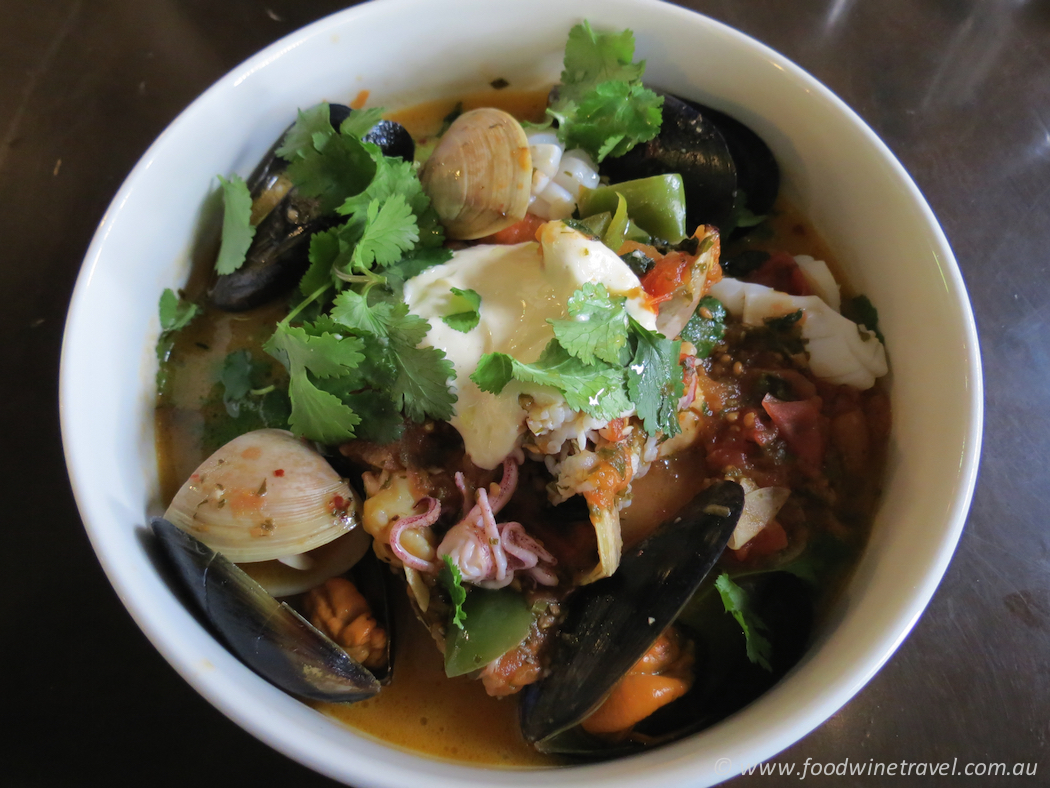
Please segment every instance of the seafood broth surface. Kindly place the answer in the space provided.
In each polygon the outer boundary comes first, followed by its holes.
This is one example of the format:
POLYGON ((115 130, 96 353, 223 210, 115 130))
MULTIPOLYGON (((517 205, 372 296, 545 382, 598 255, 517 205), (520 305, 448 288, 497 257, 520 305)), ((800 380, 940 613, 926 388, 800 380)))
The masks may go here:
MULTIPOLYGON (((481 682, 463 677, 447 679, 440 654, 426 629, 414 618, 404 584, 399 582, 394 601, 396 644, 393 682, 376 697, 353 705, 315 704, 322 711, 366 735, 391 745, 436 758, 496 767, 531 768, 558 765, 557 757, 541 754, 524 741, 519 729, 517 696, 500 699, 488 696, 481 682)), ((226 419, 220 377, 225 357, 233 351, 246 350, 253 361, 266 367, 270 381, 281 382, 286 376, 283 367, 260 349, 289 306, 283 298, 274 303, 242 313, 227 313, 209 306, 184 330, 177 332, 169 359, 162 367, 155 419, 157 452, 162 494, 166 505, 193 471, 213 451, 237 434, 237 420, 226 419), (218 431, 209 424, 227 424, 218 431)), ((633 504, 621 513, 625 546, 638 541, 700 490, 705 478, 703 448, 693 448, 653 463, 648 474, 633 483, 633 504)), ((428 103, 390 113, 386 116, 403 124, 421 144, 438 132, 450 112, 484 106, 500 107, 523 119, 541 120, 546 102, 546 91, 525 92, 506 89, 428 103)), ((826 261, 837 278, 840 271, 829 249, 795 208, 780 198, 766 234, 725 246, 723 257, 740 249, 777 249, 826 261)), ((877 459, 864 490, 856 491, 863 514, 851 525, 854 540, 865 540, 881 476, 881 457, 877 459)), ((203 253, 185 291, 186 298, 203 304, 211 260, 203 253)), ((826 588, 821 591, 817 609, 826 608, 833 594, 826 588)), ((835 585, 840 586, 846 575, 842 572, 835 585)))

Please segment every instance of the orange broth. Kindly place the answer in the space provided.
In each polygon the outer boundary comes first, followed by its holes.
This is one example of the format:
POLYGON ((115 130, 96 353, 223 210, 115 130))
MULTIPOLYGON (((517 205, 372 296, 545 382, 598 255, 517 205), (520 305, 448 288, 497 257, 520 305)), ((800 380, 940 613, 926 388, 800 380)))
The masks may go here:
MULTIPOLYGON (((536 768, 558 765, 554 757, 541 755, 525 742, 518 729, 516 696, 502 699, 488 697, 481 682, 464 677, 449 679, 444 676, 443 660, 428 631, 416 621, 410 608, 404 584, 395 584, 395 645, 394 680, 375 698, 352 705, 314 704, 318 709, 363 734, 390 745, 438 759, 509 768, 536 768)), ((288 307, 281 298, 276 303, 234 315, 209 307, 178 335, 166 367, 168 380, 159 393, 155 417, 157 453, 162 494, 166 503, 207 454, 204 447, 202 406, 218 385, 218 372, 227 353, 245 348, 258 350, 288 307)), ((647 475, 633 483, 633 504, 621 514, 625 544, 635 542, 683 505, 701 488, 705 475, 702 450, 692 449, 654 463, 647 475)), ((471 94, 460 99, 438 100, 390 113, 386 116, 403 124, 420 141, 438 132, 445 117, 458 106, 463 110, 484 106, 497 106, 522 119, 542 120, 547 92, 504 89, 471 94)), ((824 259, 837 275, 838 271, 832 255, 808 222, 794 208, 781 200, 771 221, 773 234, 764 241, 747 243, 748 248, 780 249, 824 259)), ((185 289, 187 298, 203 302, 215 251, 198 253, 195 268, 185 289)), ((272 373, 276 381, 283 375, 283 369, 274 362, 272 373)))

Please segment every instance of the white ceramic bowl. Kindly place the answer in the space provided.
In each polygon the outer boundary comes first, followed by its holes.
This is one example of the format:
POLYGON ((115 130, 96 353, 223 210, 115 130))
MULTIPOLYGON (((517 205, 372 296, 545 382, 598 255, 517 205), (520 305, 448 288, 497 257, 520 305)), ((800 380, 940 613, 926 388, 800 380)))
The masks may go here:
POLYGON ((69 472, 85 526, 106 573, 140 627, 177 670, 215 706, 257 737, 313 769, 361 788, 427 783, 432 788, 573 784, 579 786, 708 785, 729 777, 742 766, 773 756, 828 718, 867 682, 900 643, 927 604, 956 546, 975 482, 982 421, 982 385, 974 322, 954 256, 922 195, 890 152, 858 117, 819 83, 779 55, 739 33, 687 10, 646 0, 534 0, 522 4, 472 0, 381 0, 340 12, 278 42, 229 73, 184 111, 150 148, 119 190, 87 254, 69 311, 61 370, 62 425, 69 472), (203 630, 159 577, 142 544, 143 525, 159 505, 152 423, 158 298, 163 288, 184 283, 202 206, 218 172, 246 174, 298 109, 325 99, 349 101, 361 89, 371 90, 371 104, 395 107, 484 87, 499 76, 523 88, 555 82, 568 29, 586 17, 598 28, 633 28, 649 82, 729 111, 764 137, 781 163, 786 187, 836 252, 852 285, 878 305, 892 366, 891 395, 894 421, 886 488, 868 548, 852 580, 812 648, 786 679, 752 705, 698 736, 630 760, 544 772, 491 771, 410 756, 357 735, 270 686, 238 662, 203 630))

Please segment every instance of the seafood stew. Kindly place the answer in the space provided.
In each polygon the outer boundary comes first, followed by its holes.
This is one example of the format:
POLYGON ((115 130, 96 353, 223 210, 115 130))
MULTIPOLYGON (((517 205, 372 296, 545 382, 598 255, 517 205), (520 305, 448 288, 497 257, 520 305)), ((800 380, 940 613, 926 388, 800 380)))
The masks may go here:
MULTIPOLYGON (((207 427, 199 442, 218 453, 194 471, 203 447, 179 453, 163 426, 161 450, 179 488, 165 517, 208 544, 229 525, 235 560, 273 595, 289 599, 364 666, 389 625, 344 576, 368 552, 382 560, 443 656, 447 676, 477 676, 491 697, 526 695, 522 720, 525 736, 549 753, 604 755, 652 745, 698 729, 746 704, 788 670, 805 648, 815 607, 826 601, 866 537, 889 423, 887 399, 875 382, 887 369, 873 309, 865 299, 843 299, 831 268, 816 257, 790 253, 806 225, 758 215, 733 171, 743 149, 693 107, 646 89, 627 34, 594 33, 585 24, 571 32, 562 84, 551 96, 546 127, 494 106, 446 114, 440 127, 392 150, 368 139, 383 120, 376 111, 323 105, 303 112, 252 178, 223 180, 226 218, 214 279, 163 300, 159 424, 183 420, 207 427), (580 657, 552 646, 590 592, 618 579, 632 547, 678 527, 712 532, 712 516, 724 524, 704 556, 666 551, 693 573, 666 632, 646 599, 619 594, 647 635, 616 686, 606 688, 565 725, 538 733, 528 710, 550 705, 560 668, 580 657), (655 144, 670 128, 676 135, 662 149, 705 148, 719 171, 675 172, 655 144), (219 373, 189 409, 192 371, 195 345, 222 353, 219 373), (599 123, 603 90, 633 107, 625 129, 599 123), (587 59, 608 50, 618 65, 617 78, 598 82, 587 71, 587 59), (698 190, 719 203, 690 227, 698 190), (302 474, 276 448, 290 442, 304 455, 302 474), (616 171, 633 147, 649 169, 616 171), (256 463, 241 479, 216 481, 215 473, 256 463), (644 498, 663 500, 668 489, 681 503, 663 511, 644 498), (738 504, 723 503, 723 484, 737 491, 738 504), (251 293, 230 301, 226 289, 251 293)), ((777 175, 767 156, 764 189, 776 191, 777 175)))

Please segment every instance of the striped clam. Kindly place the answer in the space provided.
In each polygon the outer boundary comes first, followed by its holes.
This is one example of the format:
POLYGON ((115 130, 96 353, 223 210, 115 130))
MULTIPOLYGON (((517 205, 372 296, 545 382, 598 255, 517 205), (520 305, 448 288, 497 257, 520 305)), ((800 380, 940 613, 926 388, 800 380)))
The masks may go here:
POLYGON ((277 597, 300 593, 352 567, 369 548, 370 538, 359 525, 360 498, 311 445, 282 430, 266 429, 245 433, 222 447, 200 465, 174 497, 163 517, 239 566, 277 597))
POLYGON ((369 550, 371 539, 359 524, 360 502, 355 492, 309 444, 282 430, 257 430, 233 439, 201 464, 174 497, 164 516, 152 518, 151 527, 169 566, 216 634, 244 663, 277 686, 294 695, 333 702, 353 702, 375 695, 392 674, 386 575, 369 550), (360 640, 361 627, 376 628, 379 639, 360 640), (342 626, 359 627, 347 639, 342 626), (288 603, 304 608, 310 622, 288 603))
POLYGON ((504 111, 493 108, 480 108, 463 113, 452 123, 427 161, 420 175, 424 189, 430 197, 450 239, 469 240, 485 237, 508 227, 523 219, 527 211, 531 192, 533 168, 528 139, 518 121, 504 111))

